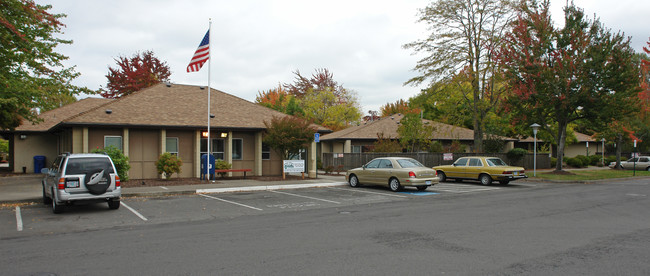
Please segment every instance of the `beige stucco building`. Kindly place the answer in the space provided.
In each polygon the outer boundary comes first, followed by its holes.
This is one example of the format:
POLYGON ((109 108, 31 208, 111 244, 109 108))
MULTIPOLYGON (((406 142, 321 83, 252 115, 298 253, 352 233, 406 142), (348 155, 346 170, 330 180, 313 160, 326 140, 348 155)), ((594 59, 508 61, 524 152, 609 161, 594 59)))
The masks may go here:
MULTIPOLYGON (((215 116, 210 119, 210 140, 207 136, 208 115, 207 110, 208 89, 197 86, 170 84, 159 84, 118 99, 89 98, 40 114, 42 121, 36 124, 25 123, 9 134, 5 133, 10 139, 10 170, 14 172, 34 172, 34 155, 46 156, 46 162, 52 162, 57 155, 65 152, 76 153, 85 153, 111 145, 118 147, 129 157, 131 168, 128 175, 132 179, 160 178, 154 165, 162 153, 169 152, 180 157, 183 162, 180 177, 200 177, 200 155, 207 153, 207 142, 211 143, 211 153, 217 158, 231 163, 233 169, 252 169, 252 175, 280 175, 282 171, 282 160, 275 152, 261 142, 266 128, 264 122, 276 117, 283 117, 287 115, 217 90, 211 89, 210 111, 215 116)), ((316 143, 307 148, 306 172, 311 178, 316 176, 316 143)), ((315 125, 319 133, 330 133, 330 129, 315 125)))

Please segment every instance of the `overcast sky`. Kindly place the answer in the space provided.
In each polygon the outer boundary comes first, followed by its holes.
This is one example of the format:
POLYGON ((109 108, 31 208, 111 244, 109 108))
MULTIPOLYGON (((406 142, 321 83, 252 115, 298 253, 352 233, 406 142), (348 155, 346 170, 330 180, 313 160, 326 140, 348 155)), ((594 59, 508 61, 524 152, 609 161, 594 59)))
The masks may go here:
MULTIPOLYGON (((318 68, 328 68, 334 75, 334 79, 345 87, 357 93, 364 112, 378 110, 380 106, 416 95, 422 87, 403 86, 404 82, 417 75, 412 70, 419 58, 400 46, 427 36, 426 26, 416 22, 418 9, 426 7, 430 0, 335 0, 323 1, 301 0, 234 1, 218 0, 146 0, 83 1, 79 0, 36 0, 37 4, 53 4, 52 12, 68 14, 62 21, 67 25, 61 38, 74 40, 74 44, 61 46, 59 51, 70 57, 66 65, 76 65, 81 75, 74 83, 94 90, 106 85, 108 66, 115 67, 114 57, 131 56, 139 51, 152 50, 158 58, 168 63, 172 71, 171 80, 175 84, 207 85, 207 64, 198 72, 186 74, 186 67, 208 27, 208 21, 212 18, 212 44, 211 87, 253 102, 259 91, 270 89, 294 80, 293 71, 297 70, 308 77, 318 68)), ((640 52, 650 36, 646 17, 650 10, 650 1, 628 0, 573 0, 592 18, 595 13, 607 27, 631 36, 634 49, 640 52)), ((562 8, 567 0, 552 0, 552 12, 557 24, 562 16, 562 8)))

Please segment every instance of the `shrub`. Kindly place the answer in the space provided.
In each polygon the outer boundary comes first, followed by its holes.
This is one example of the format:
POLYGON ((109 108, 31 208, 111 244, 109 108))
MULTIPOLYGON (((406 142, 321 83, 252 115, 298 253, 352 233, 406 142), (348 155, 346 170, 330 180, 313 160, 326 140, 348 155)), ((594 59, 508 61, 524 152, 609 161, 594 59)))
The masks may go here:
MULTIPOLYGON (((215 162, 215 169, 218 170, 225 170, 230 169, 232 168, 232 164, 220 159, 217 159, 215 162)), ((228 173, 224 172, 219 172, 218 174, 223 178, 228 173)))
POLYGON ((443 144, 438 141, 434 141, 436 142, 431 143, 429 148, 429 152, 436 153, 442 153, 444 149, 443 148, 443 144))
POLYGON ((557 158, 553 157, 551 157, 550 160, 551 168, 555 168, 557 164, 557 158))
POLYGON ((170 179, 173 173, 179 174, 181 172, 182 160, 175 155, 171 155, 173 154, 166 152, 161 155, 156 163, 157 170, 159 174, 165 173, 166 179, 170 179))
POLYGON ((131 167, 129 163, 129 158, 123 154, 123 152, 117 148, 113 146, 109 146, 101 150, 98 148, 92 151, 92 153, 106 153, 110 157, 114 164, 121 181, 126 181, 130 178, 128 176, 128 172, 131 167))
POLYGON ((507 152, 507 156, 512 166, 513 165, 519 163, 528 152, 527 151, 527 150, 520 148, 514 148, 507 152))
POLYGON ((586 167, 589 166, 591 161, 589 157, 583 155, 579 155, 574 158, 576 158, 580 159, 581 163, 582 163, 582 167, 586 167))
POLYGON ((602 166, 602 161, 601 163, 602 156, 600 155, 591 155, 590 157, 589 155, 590 162, 588 163, 592 166, 602 166))
POLYGON ((606 163, 609 164, 612 162, 616 162, 616 156, 614 155, 609 155, 611 156, 607 156, 606 159, 606 163))
POLYGON ((584 166, 584 165, 581 159, 577 157, 573 158, 567 158, 566 161, 567 165, 571 167, 578 168, 580 168, 584 166))

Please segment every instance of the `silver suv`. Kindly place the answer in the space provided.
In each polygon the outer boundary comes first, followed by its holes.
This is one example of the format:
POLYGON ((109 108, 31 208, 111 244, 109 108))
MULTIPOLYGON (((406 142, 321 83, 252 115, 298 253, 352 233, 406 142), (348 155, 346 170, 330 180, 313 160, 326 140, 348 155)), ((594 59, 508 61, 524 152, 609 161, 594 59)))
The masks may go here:
POLYGON ((54 213, 61 213, 63 210, 63 205, 70 204, 74 202, 108 202, 109 209, 118 209, 120 205, 121 190, 120 179, 113 163, 109 156, 104 154, 65 154, 58 157, 52 164, 50 168, 45 168, 40 172, 46 175, 42 181, 43 193, 43 200, 44 204, 51 204, 54 213))

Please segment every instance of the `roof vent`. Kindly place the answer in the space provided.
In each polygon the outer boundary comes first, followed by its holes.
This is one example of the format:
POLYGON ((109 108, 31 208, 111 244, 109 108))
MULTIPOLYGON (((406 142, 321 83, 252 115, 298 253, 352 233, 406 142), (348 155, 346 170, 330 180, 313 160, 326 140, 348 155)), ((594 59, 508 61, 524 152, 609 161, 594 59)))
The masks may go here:
POLYGON ((107 114, 112 114, 112 110, 110 109, 106 109, 105 112, 107 114))
POLYGON ((167 87, 171 87, 172 85, 172 83, 171 82, 167 82, 165 83, 167 87))
POLYGON ((400 124, 400 121, 395 122, 398 124, 400 124))
POLYGON ((394 117, 391 116, 391 120, 394 120, 394 117))
POLYGON ((202 90, 205 90, 205 86, 200 86, 198 87, 202 90))

